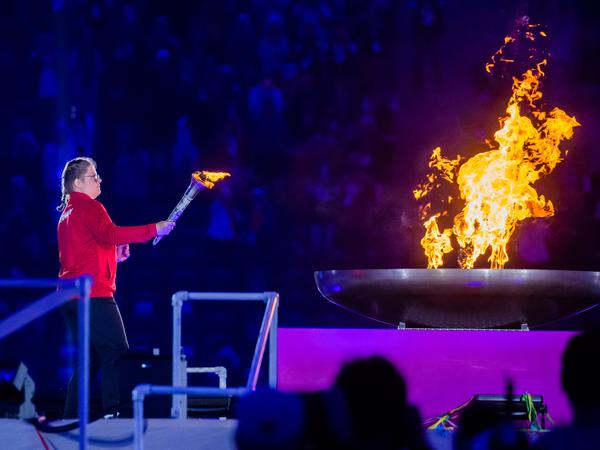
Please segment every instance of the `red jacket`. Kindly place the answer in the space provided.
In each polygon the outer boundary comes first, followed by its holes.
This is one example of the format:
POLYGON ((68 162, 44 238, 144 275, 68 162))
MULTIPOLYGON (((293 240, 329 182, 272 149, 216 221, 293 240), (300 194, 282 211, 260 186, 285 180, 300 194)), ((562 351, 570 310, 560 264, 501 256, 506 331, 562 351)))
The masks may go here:
POLYGON ((77 192, 72 192, 60 218, 57 226, 60 267, 59 278, 74 278, 85 274, 92 275, 93 279, 91 297, 112 297, 116 289, 115 283, 117 266, 116 257, 116 245, 123 244, 145 242, 157 235, 155 224, 123 227, 114 225, 103 205, 86 194, 77 192))

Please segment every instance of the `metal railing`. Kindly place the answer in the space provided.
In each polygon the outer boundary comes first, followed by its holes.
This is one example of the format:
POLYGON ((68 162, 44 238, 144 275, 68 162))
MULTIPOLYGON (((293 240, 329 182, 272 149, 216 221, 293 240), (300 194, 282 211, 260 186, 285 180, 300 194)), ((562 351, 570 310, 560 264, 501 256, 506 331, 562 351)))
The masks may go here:
POLYGON ((0 279, 0 288, 58 288, 58 290, 45 296, 0 322, 0 340, 25 326, 31 322, 57 308, 75 297, 79 297, 80 301, 78 311, 78 410, 80 426, 79 445, 80 450, 87 450, 87 424, 89 420, 89 375, 90 355, 89 351, 90 321, 90 303, 89 305, 92 278, 86 275, 72 280, 26 279, 0 279))
POLYGON ((153 395, 172 395, 176 394, 191 395, 197 395, 207 397, 241 396, 249 391, 245 388, 226 388, 194 387, 187 387, 165 386, 143 384, 135 387, 132 392, 132 396, 134 413, 134 450, 144 450, 144 444, 143 436, 144 432, 143 420, 144 412, 144 400, 146 396, 153 395))
MULTIPOLYGON (((276 388, 277 381, 277 337, 279 294, 275 292, 249 293, 215 292, 195 292, 179 291, 172 296, 173 317, 172 376, 173 387, 184 388, 187 384, 186 358, 182 350, 181 338, 182 306, 185 301, 260 301, 266 303, 265 309, 245 389, 250 390, 255 390, 258 381, 262 360, 266 349, 267 337, 269 341, 269 387, 276 388)), ((183 419, 187 417, 187 394, 180 392, 174 393, 172 402, 171 417, 183 419)))
POLYGON ((225 367, 221 366, 217 366, 215 367, 188 367, 186 371, 187 374, 206 374, 204 373, 214 374, 218 377, 219 383, 219 388, 223 389, 227 387, 227 371, 225 367))

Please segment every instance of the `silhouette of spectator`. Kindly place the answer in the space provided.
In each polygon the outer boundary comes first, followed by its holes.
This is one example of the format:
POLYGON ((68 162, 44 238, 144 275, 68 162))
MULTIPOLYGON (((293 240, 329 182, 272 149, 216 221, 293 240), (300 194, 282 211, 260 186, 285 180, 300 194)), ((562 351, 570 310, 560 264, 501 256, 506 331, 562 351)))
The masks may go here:
POLYGON ((600 332, 588 332, 573 337, 569 342, 563 354, 561 379, 563 388, 569 398, 573 411, 573 421, 571 425, 556 429, 536 441, 533 448, 537 450, 571 449, 584 450, 600 449, 600 396, 600 368, 597 363, 596 357, 600 344, 600 332))
POLYGON ((305 448, 329 450, 388 450, 424 450, 428 449, 421 426, 421 421, 417 410, 406 403, 406 385, 402 377, 391 363, 379 356, 350 362, 343 367, 331 389, 301 396, 273 391, 260 391, 251 393, 241 399, 236 411, 239 424, 236 434, 236 444, 240 450, 253 449, 294 449, 305 448))
POLYGON ((521 432, 495 409, 480 403, 471 403, 464 410, 461 415, 459 427, 454 439, 454 450, 461 450, 486 449, 505 450, 525 450, 529 448, 529 442, 526 436, 521 432))
POLYGON ((412 449, 428 449, 422 429, 419 415, 416 409, 407 404, 406 384, 402 376, 390 362, 380 356, 358 360, 345 365, 337 376, 334 386, 345 394, 351 428, 351 443, 348 448, 355 449, 412 449))
POLYGON ((239 450, 269 450, 281 449, 292 450, 301 448, 302 436, 304 425, 304 408, 302 400, 295 394, 266 390, 251 393, 241 399, 236 411, 239 422, 235 437, 236 445, 239 450))
POLYGON ((480 403, 470 403, 462 412, 458 428, 454 438, 454 450, 468 450, 473 448, 472 442, 476 436, 491 427, 498 425, 501 421, 500 415, 494 410, 480 403))

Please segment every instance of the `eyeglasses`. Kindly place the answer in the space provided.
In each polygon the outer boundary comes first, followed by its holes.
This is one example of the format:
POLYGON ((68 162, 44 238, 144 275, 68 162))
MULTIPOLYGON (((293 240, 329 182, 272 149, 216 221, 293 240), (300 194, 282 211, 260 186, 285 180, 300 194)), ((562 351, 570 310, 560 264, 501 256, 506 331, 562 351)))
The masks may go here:
POLYGON ((97 173, 93 175, 85 175, 81 177, 89 177, 93 178, 95 182, 97 182, 101 180, 101 178, 99 174, 97 173))

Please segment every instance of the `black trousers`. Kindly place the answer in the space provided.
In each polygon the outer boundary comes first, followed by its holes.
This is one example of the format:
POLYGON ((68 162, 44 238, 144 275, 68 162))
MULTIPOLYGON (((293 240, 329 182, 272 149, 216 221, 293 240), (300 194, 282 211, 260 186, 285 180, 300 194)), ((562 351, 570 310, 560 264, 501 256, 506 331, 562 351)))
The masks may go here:
MULTIPOLYGON (((129 349, 121 314, 113 297, 96 297, 90 299, 90 383, 94 379, 98 372, 101 371, 101 387, 103 411, 109 411, 117 406, 120 402, 119 393, 119 358, 129 349)), ((69 382, 64 414, 64 418, 73 418, 78 416, 77 398, 78 386, 78 373, 77 368, 69 382)), ((78 316, 79 300, 74 300, 66 304, 63 308, 63 312, 68 325, 71 330, 76 342, 78 334, 78 316)))

